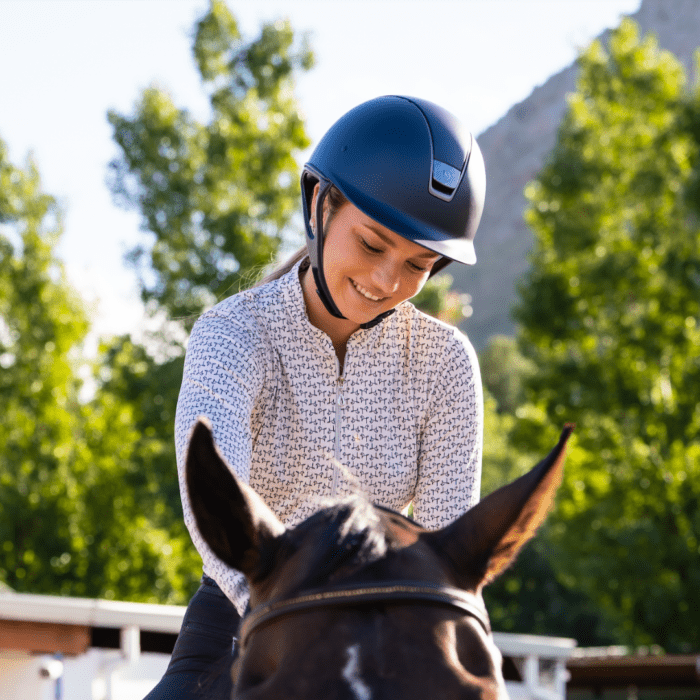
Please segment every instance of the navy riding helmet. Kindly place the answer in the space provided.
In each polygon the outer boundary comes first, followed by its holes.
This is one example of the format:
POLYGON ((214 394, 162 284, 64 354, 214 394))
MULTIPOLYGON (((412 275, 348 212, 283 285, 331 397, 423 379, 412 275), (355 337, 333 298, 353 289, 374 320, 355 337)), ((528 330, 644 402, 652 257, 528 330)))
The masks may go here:
MULTIPOLYGON (((483 158, 475 139, 450 112, 429 101, 405 96, 384 96, 363 103, 342 116, 325 134, 304 167, 301 178, 302 199, 309 257, 319 295, 328 311, 337 318, 344 318, 331 297, 323 271, 323 202, 331 185, 335 185, 348 200, 365 214, 397 234, 443 256, 433 267, 431 275, 452 261, 468 264, 476 263, 473 241, 483 211, 485 192, 485 172, 483 158), (320 184, 316 212, 316 236, 309 220, 313 191, 316 182, 320 184)), ((376 318, 364 327, 371 327, 388 315, 391 311, 376 318)))

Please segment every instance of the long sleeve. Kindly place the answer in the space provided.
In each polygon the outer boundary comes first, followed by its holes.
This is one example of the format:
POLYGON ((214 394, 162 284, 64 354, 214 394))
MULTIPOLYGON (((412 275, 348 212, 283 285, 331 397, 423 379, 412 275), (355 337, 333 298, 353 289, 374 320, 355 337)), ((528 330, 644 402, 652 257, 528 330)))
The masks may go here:
POLYGON ((206 416, 211 422, 218 447, 237 476, 247 484, 249 480, 252 447, 251 418, 256 398, 260 392, 265 374, 261 359, 263 355, 254 325, 229 314, 219 314, 215 310, 203 316, 194 327, 188 345, 182 385, 178 401, 175 423, 175 434, 179 482, 185 522, 195 546, 202 557, 205 573, 214 579, 241 612, 247 598, 247 589, 243 576, 224 565, 213 553, 202 539, 194 521, 185 484, 185 463, 188 440, 192 427, 199 416, 206 416))
POLYGON ((470 342, 459 331, 455 331, 454 341, 444 347, 442 356, 434 362, 435 373, 431 379, 431 397, 421 430, 418 464, 418 476, 414 500, 414 516, 417 522, 430 529, 442 527, 461 515, 478 502, 480 489, 483 430, 483 394, 477 356, 470 342))

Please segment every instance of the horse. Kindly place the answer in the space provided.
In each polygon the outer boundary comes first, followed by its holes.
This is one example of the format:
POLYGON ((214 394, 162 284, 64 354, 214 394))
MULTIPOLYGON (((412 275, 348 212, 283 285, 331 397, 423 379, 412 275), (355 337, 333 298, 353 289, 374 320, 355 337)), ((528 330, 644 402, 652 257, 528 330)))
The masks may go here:
POLYGON ((186 483, 197 527, 214 553, 229 566, 245 574, 250 590, 249 612, 243 617, 238 638, 238 655, 231 669, 235 700, 499 700, 507 697, 502 672, 502 658, 494 642, 481 590, 511 563, 547 516, 560 482, 566 443, 574 427, 567 424, 551 453, 528 473, 492 493, 445 528, 431 532, 397 512, 370 503, 360 492, 321 508, 296 527, 286 528, 254 490, 234 475, 217 449, 208 420, 200 418, 192 431, 186 459, 186 483))

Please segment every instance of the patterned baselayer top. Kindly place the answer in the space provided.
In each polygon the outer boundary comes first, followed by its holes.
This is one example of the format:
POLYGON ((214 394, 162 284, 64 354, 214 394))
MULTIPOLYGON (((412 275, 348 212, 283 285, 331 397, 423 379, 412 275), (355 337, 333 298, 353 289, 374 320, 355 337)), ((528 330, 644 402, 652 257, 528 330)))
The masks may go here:
POLYGON ((482 415, 481 385, 476 353, 463 333, 418 311, 409 301, 399 305, 396 312, 371 329, 360 329, 349 338, 342 377, 330 337, 310 324, 306 313, 297 264, 288 274, 268 284, 235 295, 219 303, 197 321, 189 341, 177 411, 175 436, 184 519, 203 561, 205 574, 213 578, 242 614, 248 599, 244 576, 223 564, 203 541, 195 525, 184 483, 184 462, 189 434, 198 415, 209 417, 217 445, 237 475, 257 491, 286 525, 297 524, 317 510, 319 499, 353 492, 335 459, 347 468, 373 502, 401 512, 413 499, 415 520, 431 530, 446 525, 478 501, 481 475, 482 415))

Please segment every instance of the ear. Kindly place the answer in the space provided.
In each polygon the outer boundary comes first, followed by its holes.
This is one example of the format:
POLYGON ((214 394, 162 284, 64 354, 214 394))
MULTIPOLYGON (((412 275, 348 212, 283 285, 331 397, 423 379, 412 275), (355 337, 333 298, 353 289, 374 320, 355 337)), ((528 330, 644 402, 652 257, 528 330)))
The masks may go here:
POLYGON ((213 552, 227 565, 240 571, 249 577, 254 577, 260 563, 260 550, 262 545, 283 534, 286 530, 284 526, 252 488, 240 481, 232 472, 216 448, 210 423, 206 418, 200 417, 192 430, 186 460, 186 481, 191 507, 200 533, 213 552))
POLYGON ((546 517, 553 503, 555 494, 561 480, 566 444, 573 430, 574 425, 566 425, 558 443, 548 456, 529 472, 513 482, 495 491, 446 528, 423 536, 435 549, 449 557, 460 578, 464 578, 471 585, 482 586, 492 581, 513 561, 520 550, 533 536, 546 517))
POLYGON ((316 204, 318 199, 318 195, 320 190, 320 183, 316 182, 314 186, 313 191, 311 202, 311 216, 315 218, 316 204))
MULTIPOLYGON (((314 185, 310 208, 310 219, 316 224, 316 209, 320 187, 320 183, 318 182, 314 185)), ((323 201, 323 214, 324 230, 327 223, 327 219, 330 209, 330 205, 328 197, 327 195, 323 201)))

